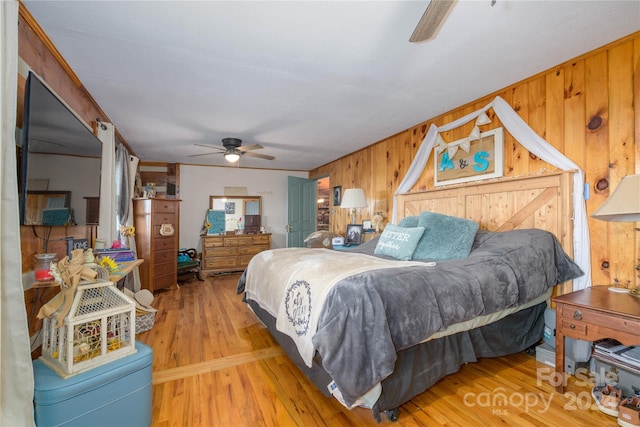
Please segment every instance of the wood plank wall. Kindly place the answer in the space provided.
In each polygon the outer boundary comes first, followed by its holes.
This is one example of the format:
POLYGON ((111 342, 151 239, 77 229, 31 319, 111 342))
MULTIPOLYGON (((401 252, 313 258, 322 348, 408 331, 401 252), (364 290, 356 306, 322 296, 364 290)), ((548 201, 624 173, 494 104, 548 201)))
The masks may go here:
MULTIPOLYGON (((522 81, 405 130, 361 150, 310 171, 310 178, 330 177, 330 185, 345 188, 359 187, 365 190, 369 206, 358 213, 358 221, 370 218, 377 211, 382 211, 387 221, 391 219, 394 192, 405 175, 431 123, 441 126, 485 106, 498 95, 505 99, 534 130, 581 167, 585 172, 591 196, 587 203, 587 213, 591 214, 604 202, 623 176, 640 172, 640 109, 634 107, 640 104, 640 33, 634 33, 624 38, 522 81)), ((593 285, 618 284, 640 286, 636 265, 640 264, 640 231, 635 230, 640 224, 606 222, 589 218, 591 241, 593 285)), ((555 169, 530 153, 505 130, 505 176, 515 177, 555 169)), ((349 217, 345 209, 335 208, 331 215, 331 230, 343 234, 349 217)), ((433 189, 433 157, 429 162, 413 190, 433 189)), ((445 141, 450 142, 467 136, 473 127, 472 123, 442 134, 445 141)), ((491 124, 480 127, 483 132, 502 125, 490 109, 491 124)))

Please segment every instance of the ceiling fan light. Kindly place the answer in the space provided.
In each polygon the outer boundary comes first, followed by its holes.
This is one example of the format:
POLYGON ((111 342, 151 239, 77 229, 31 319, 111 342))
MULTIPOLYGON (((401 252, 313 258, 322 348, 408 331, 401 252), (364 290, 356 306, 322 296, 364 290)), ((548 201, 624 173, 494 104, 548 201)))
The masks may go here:
POLYGON ((240 157, 240 155, 234 152, 227 152, 229 153, 225 153, 224 158, 225 156, 225 160, 231 163, 234 163, 238 161, 240 157))

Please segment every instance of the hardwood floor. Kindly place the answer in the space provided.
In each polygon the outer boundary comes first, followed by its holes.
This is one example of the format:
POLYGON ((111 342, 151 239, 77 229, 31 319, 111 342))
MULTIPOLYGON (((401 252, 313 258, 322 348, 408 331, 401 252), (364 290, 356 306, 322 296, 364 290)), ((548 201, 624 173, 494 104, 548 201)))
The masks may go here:
MULTIPOLYGON (((153 329, 138 335, 137 339, 153 347, 153 426, 378 426, 370 410, 359 408, 348 411, 336 399, 326 397, 299 371, 235 292, 238 274, 207 278, 203 283, 197 280, 184 284, 179 289, 156 292, 154 305, 158 310, 153 329)), ((415 426, 568 426, 617 426, 617 420, 598 411, 590 396, 590 385, 571 376, 565 395, 559 395, 545 379, 553 372, 551 368, 536 362, 535 357, 522 353, 466 365, 457 373, 449 376, 399 408, 399 419, 395 424, 383 417, 382 425, 415 426)))

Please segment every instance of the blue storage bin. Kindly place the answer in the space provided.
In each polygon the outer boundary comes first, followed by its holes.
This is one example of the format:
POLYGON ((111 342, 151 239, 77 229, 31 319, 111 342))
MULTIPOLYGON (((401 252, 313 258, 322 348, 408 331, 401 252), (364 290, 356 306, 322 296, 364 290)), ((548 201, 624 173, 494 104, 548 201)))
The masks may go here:
POLYGON ((136 353, 76 375, 66 379, 62 378, 38 359, 33 362, 35 386, 34 395, 35 422, 38 427, 53 426, 90 426, 147 427, 151 425, 152 377, 152 364, 153 356, 151 348, 136 341, 136 353))

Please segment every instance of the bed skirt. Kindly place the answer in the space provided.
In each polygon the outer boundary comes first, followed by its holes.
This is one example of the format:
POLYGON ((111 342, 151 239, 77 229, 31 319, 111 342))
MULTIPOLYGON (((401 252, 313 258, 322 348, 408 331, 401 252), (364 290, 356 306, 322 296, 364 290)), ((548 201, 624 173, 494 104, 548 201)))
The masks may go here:
MULTIPOLYGON (((372 409, 376 419, 381 412, 394 409, 429 388, 446 375, 457 372, 463 364, 474 362, 481 358, 502 356, 523 351, 539 342, 542 338, 544 326, 544 311, 548 304, 544 303, 519 311, 491 324, 426 342, 398 352, 398 356, 393 373, 382 381, 382 393, 372 409)), ((254 301, 249 301, 250 307, 295 364, 324 395, 331 396, 327 387, 332 379, 322 366, 322 362, 316 352, 311 369, 304 363, 292 339, 275 328, 276 320, 254 301)))

